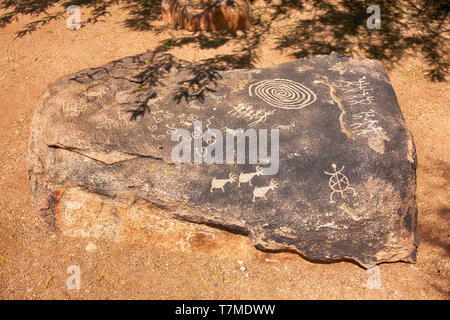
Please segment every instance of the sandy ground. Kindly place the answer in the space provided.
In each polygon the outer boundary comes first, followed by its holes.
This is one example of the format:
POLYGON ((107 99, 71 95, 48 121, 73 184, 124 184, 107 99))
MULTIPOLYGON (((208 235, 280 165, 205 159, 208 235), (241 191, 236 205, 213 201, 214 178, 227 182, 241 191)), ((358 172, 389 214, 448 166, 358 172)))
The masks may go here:
MULTIPOLYGON (((44 92, 48 83, 63 75, 155 48, 169 34, 161 33, 131 31, 120 24, 127 13, 117 10, 102 22, 74 31, 67 30, 64 20, 57 20, 30 34, 16 40, 15 33, 34 18, 24 17, 0 30, 0 299, 262 299, 449 299, 450 244, 449 240, 450 188, 450 88, 447 82, 436 83, 428 81, 425 76, 425 66, 420 56, 403 59, 389 69, 389 75, 407 123, 414 136, 419 160, 417 196, 419 211, 419 233, 421 241, 417 264, 396 263, 380 265, 381 285, 379 289, 366 288, 370 273, 354 264, 346 262, 326 264, 311 263, 294 254, 288 253, 269 254, 256 250, 245 236, 230 234, 232 246, 220 256, 209 254, 207 248, 186 252, 177 247, 169 249, 156 245, 117 243, 92 239, 69 238, 51 230, 32 207, 30 187, 27 177, 26 156, 30 122, 38 99, 44 92), (66 284, 68 277, 67 268, 72 265, 79 266, 81 273, 81 289, 68 291, 66 284), (92 240, 98 249, 89 253, 85 247, 92 240)), ((175 56, 193 61, 221 53, 232 53, 233 47, 201 50, 192 46, 170 51, 175 56)), ((294 59, 287 51, 281 52, 268 45, 261 49, 257 67, 266 67, 294 59)), ((173 30, 171 36, 186 35, 187 31, 173 30)))

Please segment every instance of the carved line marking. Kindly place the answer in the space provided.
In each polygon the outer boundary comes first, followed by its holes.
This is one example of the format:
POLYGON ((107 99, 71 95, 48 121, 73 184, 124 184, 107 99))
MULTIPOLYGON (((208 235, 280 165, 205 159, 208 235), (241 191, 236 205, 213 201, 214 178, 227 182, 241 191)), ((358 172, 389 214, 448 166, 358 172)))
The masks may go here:
POLYGON ((340 84, 340 88, 343 89, 344 94, 351 93, 355 94, 349 98, 349 106, 358 105, 365 105, 367 106, 373 103, 373 100, 376 98, 369 92, 375 90, 372 88, 367 88, 371 84, 365 80, 367 76, 363 76, 357 81, 339 80, 340 84))
MULTIPOLYGON (((165 134, 171 135, 176 129, 176 124, 177 122, 189 128, 193 125, 193 122, 197 120, 198 116, 192 113, 187 115, 184 113, 177 115, 173 113, 166 110, 161 110, 155 109, 157 110, 152 110, 153 115, 153 119, 155 123, 151 126, 146 126, 150 131, 155 133, 155 134, 151 135, 153 139, 159 140, 165 136, 163 134, 155 135, 159 125, 161 124, 162 128, 166 127, 165 134), (174 123, 166 123, 171 119, 175 119, 174 123)), ((207 121, 207 125, 208 127, 211 123, 210 119, 214 117, 210 117, 207 121)), ((195 132, 194 135, 198 135, 198 132, 195 132)))
POLYGON ((185 250, 185 246, 188 247, 190 247, 191 246, 189 242, 185 241, 186 240, 182 238, 183 239, 181 239, 175 243, 178 244, 179 244, 182 251, 183 253, 185 250))
POLYGON ((268 111, 261 110, 257 110, 251 106, 241 103, 240 103, 227 113, 231 116, 233 116, 239 119, 243 119, 249 122, 249 127, 253 127, 259 123, 264 123, 267 119, 268 116, 272 115, 276 112, 272 110, 268 111))
POLYGON ((356 129, 356 135, 365 135, 369 133, 376 133, 383 130, 381 127, 375 125, 379 122, 378 121, 372 118, 375 117, 375 112, 372 108, 368 111, 358 113, 352 116, 355 121, 359 121, 361 122, 356 122, 350 125, 355 129, 356 129))
POLYGON ((340 98, 339 98, 335 95, 336 91, 336 89, 330 84, 325 81, 321 80, 315 80, 314 83, 321 83, 329 87, 330 91, 330 95, 335 102, 337 102, 338 106, 341 111, 341 113, 339 117, 340 127, 341 127, 341 131, 349 137, 351 136, 351 134, 345 127, 344 121, 343 120, 344 116, 346 113, 346 111, 340 98))
POLYGON ((86 96, 91 98, 96 97, 102 98, 104 94, 106 94, 107 93, 105 88, 100 88, 99 91, 94 92, 90 92, 86 94, 86 96))
POLYGON ((295 127, 295 122, 290 123, 292 124, 286 125, 281 125, 277 124, 273 127, 275 128, 283 130, 287 130, 288 131, 295 127))
POLYGON ((249 86, 249 96, 253 97, 253 94, 268 104, 274 107, 284 109, 301 109, 315 102, 317 98, 314 92, 302 84, 288 79, 272 79, 270 80, 263 80, 249 86))
POLYGON ((210 237, 214 240, 215 240, 215 236, 214 233, 209 232, 205 231, 200 231, 196 232, 199 234, 203 234, 210 237))
POLYGON ((211 120, 212 118, 213 120, 214 116, 212 116, 208 118, 206 122, 206 126, 207 130, 210 130, 211 120))

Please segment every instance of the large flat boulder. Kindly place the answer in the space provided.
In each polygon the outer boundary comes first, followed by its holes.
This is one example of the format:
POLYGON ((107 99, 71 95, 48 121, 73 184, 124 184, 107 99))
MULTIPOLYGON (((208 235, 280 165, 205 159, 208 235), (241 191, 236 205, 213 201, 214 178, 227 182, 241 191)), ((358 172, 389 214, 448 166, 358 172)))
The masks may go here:
POLYGON ((257 248, 271 250, 293 250, 312 260, 352 260, 365 267, 383 262, 404 261, 415 262, 417 249, 416 168, 415 148, 388 78, 379 62, 336 55, 311 57, 282 64, 274 68, 224 71, 208 65, 196 65, 170 56, 147 53, 111 62, 105 65, 66 76, 51 84, 39 103, 32 124, 28 158, 30 179, 36 207, 46 218, 66 234, 120 239, 126 228, 125 222, 131 215, 136 229, 155 214, 167 223, 173 221, 219 228, 248 235, 257 248))

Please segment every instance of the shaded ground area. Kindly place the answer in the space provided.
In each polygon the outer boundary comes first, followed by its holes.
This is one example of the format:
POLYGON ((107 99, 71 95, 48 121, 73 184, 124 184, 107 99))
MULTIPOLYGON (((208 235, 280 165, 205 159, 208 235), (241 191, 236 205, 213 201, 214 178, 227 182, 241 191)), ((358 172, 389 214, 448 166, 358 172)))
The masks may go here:
MULTIPOLYGON (((367 8, 372 2, 356 0, 335 1, 311 0, 267 0, 259 2, 252 0, 254 20, 251 28, 242 32, 229 32, 192 34, 167 39, 157 50, 164 51, 172 47, 184 47, 189 44, 195 44, 202 49, 217 49, 231 42, 238 48, 231 54, 218 55, 205 61, 211 64, 219 64, 231 67, 253 67, 259 58, 257 51, 264 45, 263 39, 270 34, 276 34, 275 43, 277 49, 293 49, 292 54, 298 58, 313 54, 328 54, 334 51, 340 53, 359 54, 388 63, 396 62, 409 53, 411 49, 422 53, 426 62, 426 76, 433 81, 443 81, 448 74, 449 63, 445 45, 445 34, 449 32, 448 25, 450 6, 447 1, 429 0, 410 1, 412 0, 377 1, 382 13, 382 27, 376 31, 366 28, 367 8)), ((120 8, 128 12, 128 16, 122 21, 122 25, 132 31, 152 31, 158 33, 164 33, 172 29, 172 26, 161 26, 157 24, 161 20, 160 11, 161 0, 112 0, 108 1, 90 0, 44 0, 4 1, 0 7, 6 11, 0 18, 0 27, 8 25, 22 15, 40 16, 25 24, 15 35, 22 37, 52 22, 66 17, 66 8, 77 4, 85 13, 88 9, 91 15, 84 21, 88 24, 95 24, 103 20, 120 8), (60 10, 48 11, 56 7, 60 10)))
POLYGON ((442 2, 426 1, 417 7, 412 1, 394 2, 384 21, 382 5, 382 28, 378 31, 365 29, 366 6, 355 1, 325 2, 281 1, 268 10, 265 1, 254 1, 256 24, 248 31, 235 34, 196 34, 174 29, 159 21, 157 1, 2 1, 0 15, 4 24, 0 31, 0 199, 0 298, 216 298, 233 299, 256 298, 289 299, 318 298, 356 298, 449 299, 449 281, 450 145, 449 84, 443 80, 448 67, 448 25, 444 24, 449 9, 442 2), (264 253, 255 249, 245 236, 229 235, 225 242, 215 244, 228 248, 218 256, 202 244, 184 252, 180 246, 168 247, 152 243, 118 243, 64 237, 52 231, 32 207, 25 160, 31 117, 38 98, 45 91, 46 85, 60 76, 147 50, 163 51, 199 64, 216 67, 262 67, 271 66, 309 54, 335 51, 381 59, 385 63, 407 123, 414 136, 419 159, 417 199, 419 207, 419 232, 421 240, 417 264, 381 264, 381 289, 366 289, 368 273, 356 265, 345 262, 329 264, 315 264, 289 253, 264 253), (66 6, 77 3, 81 5, 83 23, 89 18, 91 22, 75 32, 66 28, 66 6), (79 265, 82 281, 80 290, 66 290, 67 268, 71 265, 79 265), (90 240, 96 243, 97 250, 91 253, 85 250, 90 240), (408 20, 397 19, 397 15, 417 14, 416 18, 408 20), (37 16, 22 16, 21 13, 42 13, 37 16), (32 32, 20 32, 34 26, 38 28, 32 32), (242 271, 238 261, 242 261, 246 270, 242 271), (38 20, 48 21, 41 27, 38 20), (103 14, 107 9, 112 15, 103 14))

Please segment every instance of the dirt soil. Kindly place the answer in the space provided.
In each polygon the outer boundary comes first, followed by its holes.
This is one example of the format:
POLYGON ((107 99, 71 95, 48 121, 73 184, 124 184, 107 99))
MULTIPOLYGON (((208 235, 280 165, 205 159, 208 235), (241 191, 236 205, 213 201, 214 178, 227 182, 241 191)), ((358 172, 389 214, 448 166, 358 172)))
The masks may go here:
MULTIPOLYGON (((132 31, 121 23, 128 13, 118 9, 98 23, 86 25, 79 30, 69 31, 64 20, 53 21, 30 34, 16 39, 16 32, 36 17, 21 17, 0 30, 0 299, 449 299, 450 245, 449 237, 450 191, 450 90, 448 82, 430 82, 425 75, 426 65, 420 54, 403 58, 387 70, 408 126, 412 132, 418 153, 418 170, 417 200, 419 211, 419 235, 421 240, 417 264, 393 263, 380 265, 381 285, 378 289, 366 285, 371 273, 352 263, 344 262, 324 264, 312 263, 293 253, 267 253, 256 250, 246 236, 232 234, 220 255, 210 253, 207 246, 200 246, 193 250, 184 250, 177 246, 170 248, 153 243, 119 243, 94 239, 71 238, 51 229, 32 206, 30 186, 27 176, 26 157, 30 122, 38 99, 45 91, 47 85, 59 77, 80 70, 104 64, 115 59, 151 50, 170 35, 166 32, 158 34, 151 31, 132 31), (81 273, 81 289, 69 290, 66 285, 68 277, 67 268, 72 265, 79 266, 81 273), (97 247, 92 251, 92 243, 97 247)), ((194 44, 168 51, 179 58, 194 61, 220 54, 233 53, 233 46, 223 46, 217 49, 197 49, 194 44)), ((276 50, 269 42, 260 49, 256 67, 267 67, 295 59, 288 50, 276 50)), ((170 37, 185 36, 190 32, 181 30, 171 30, 170 37)))

